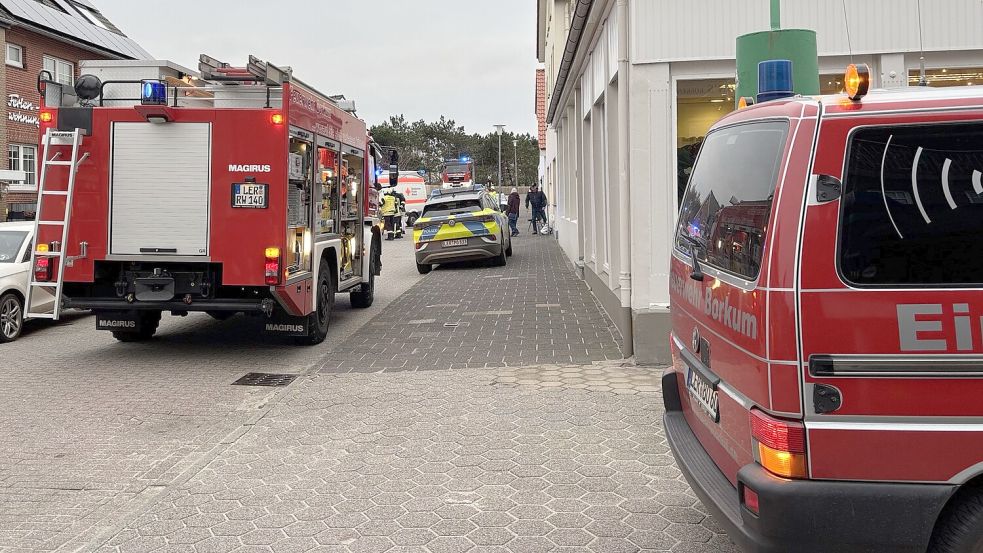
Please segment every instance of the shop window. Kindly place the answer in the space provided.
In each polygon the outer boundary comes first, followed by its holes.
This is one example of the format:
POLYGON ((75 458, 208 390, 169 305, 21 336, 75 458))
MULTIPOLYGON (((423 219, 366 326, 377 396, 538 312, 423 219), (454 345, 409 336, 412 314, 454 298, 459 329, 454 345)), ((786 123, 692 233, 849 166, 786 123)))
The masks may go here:
MULTIPOLYGON (((955 68, 929 69, 925 71, 925 77, 928 86, 937 87, 970 86, 983 84, 983 68, 979 67, 975 68, 955 68)), ((918 86, 921 78, 921 74, 920 70, 911 70, 908 75, 910 86, 918 86)))
POLYGON ((696 158, 705 137, 712 125, 735 108, 734 96, 736 87, 734 79, 680 80, 677 86, 677 153, 677 195, 681 202, 696 158))
POLYGON ((18 45, 8 43, 6 46, 6 64, 12 66, 22 68, 24 67, 24 52, 22 47, 18 45))
POLYGON ((759 273, 774 193, 789 126, 787 122, 768 121, 726 127, 709 134, 703 146, 681 205, 676 248, 687 255, 694 251, 705 264, 750 280, 756 279, 759 273))
POLYGON ((74 66, 71 62, 48 56, 43 56, 43 69, 51 74, 53 81, 69 86, 74 86, 74 66))
POLYGON ((977 286, 983 282, 983 246, 979 240, 983 225, 983 123, 963 123, 869 128, 856 131, 851 140, 842 204, 839 265, 843 277, 851 283, 873 286, 977 286))
POLYGON ((10 170, 19 171, 24 171, 26 174, 26 180, 22 183, 17 183, 11 185, 15 188, 20 184, 33 188, 36 184, 36 157, 37 147, 30 145, 10 144, 8 147, 8 160, 10 170))

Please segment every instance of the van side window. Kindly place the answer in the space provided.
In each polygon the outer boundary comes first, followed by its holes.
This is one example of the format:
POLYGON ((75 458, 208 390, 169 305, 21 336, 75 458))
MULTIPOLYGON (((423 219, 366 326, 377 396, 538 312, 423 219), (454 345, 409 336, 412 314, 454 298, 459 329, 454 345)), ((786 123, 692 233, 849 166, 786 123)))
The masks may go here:
POLYGON ((704 142, 681 204, 676 249, 688 254, 694 242, 698 258, 706 264, 749 280, 755 280, 759 273, 773 198, 790 124, 783 121, 764 121, 723 128, 710 133, 704 142))
POLYGON ((974 122, 867 128, 855 131, 850 142, 842 206, 839 257, 840 275, 851 283, 870 286, 945 285, 978 285, 983 283, 983 174, 983 124, 974 122))

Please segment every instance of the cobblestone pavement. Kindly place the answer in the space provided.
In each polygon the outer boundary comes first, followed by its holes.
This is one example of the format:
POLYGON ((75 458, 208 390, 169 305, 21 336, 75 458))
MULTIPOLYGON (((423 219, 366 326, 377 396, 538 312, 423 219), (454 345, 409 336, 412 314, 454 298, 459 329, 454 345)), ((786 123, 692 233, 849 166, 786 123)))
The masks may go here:
POLYGON ((621 361, 606 318, 564 262, 555 241, 545 237, 521 237, 507 269, 470 265, 440 268, 421 280, 415 277, 408 243, 387 244, 387 276, 411 287, 384 310, 375 309, 351 324, 365 324, 345 341, 336 336, 322 348, 302 354, 289 347, 261 347, 226 323, 178 321, 156 343, 130 350, 88 330, 91 319, 40 331, 13 346, 30 348, 63 338, 69 348, 38 361, 20 350, 10 363, 4 348, 0 366, 13 384, 0 392, 0 399, 11 405, 0 417, 0 550, 131 551, 476 551, 686 551, 727 552, 736 551, 686 486, 668 451, 661 427, 660 370, 621 361), (302 374, 290 387, 276 391, 228 386, 238 375, 258 368, 302 374), (373 348, 374 358, 360 358, 362 348, 373 348))

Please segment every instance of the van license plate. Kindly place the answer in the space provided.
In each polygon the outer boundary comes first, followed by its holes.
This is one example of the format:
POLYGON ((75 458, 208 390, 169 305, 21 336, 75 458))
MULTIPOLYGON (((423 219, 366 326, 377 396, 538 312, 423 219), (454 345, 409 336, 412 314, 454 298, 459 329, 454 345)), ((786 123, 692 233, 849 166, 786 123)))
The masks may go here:
POLYGON ((447 247, 464 246, 468 244, 468 239, 461 239, 459 240, 452 240, 444 241, 442 244, 443 247, 447 247))
POLYGON ((266 209, 268 206, 268 184, 244 183, 233 184, 232 195, 232 208, 241 208, 266 209))
POLYGON ((686 379, 687 389, 691 398, 706 412, 715 423, 719 423, 719 408, 718 391, 715 386, 708 381, 697 372, 692 369, 687 369, 687 375, 686 379))

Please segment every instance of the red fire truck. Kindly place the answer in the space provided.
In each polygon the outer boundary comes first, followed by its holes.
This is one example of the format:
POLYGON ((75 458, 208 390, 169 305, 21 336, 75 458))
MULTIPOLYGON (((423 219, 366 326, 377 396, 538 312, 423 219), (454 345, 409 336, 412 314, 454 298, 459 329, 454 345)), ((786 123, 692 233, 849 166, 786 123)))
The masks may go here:
POLYGON ((701 149, 681 205, 670 276, 673 366, 664 374, 665 432, 680 468, 703 503, 737 543, 748 552, 980 553, 983 549, 983 221, 983 87, 866 92, 866 70, 854 67, 847 73, 847 94, 820 98, 793 97, 766 102, 726 116, 711 129, 701 149))
POLYGON ((471 187, 475 182, 475 172, 473 160, 467 156, 463 156, 459 159, 451 159, 444 162, 441 173, 442 184, 442 188, 465 187, 471 187))
POLYGON ((205 312, 219 319, 242 313, 262 317, 266 333, 293 337, 302 344, 318 344, 326 337, 336 293, 349 292, 353 306, 366 308, 373 303, 375 278, 381 272, 381 244, 375 211, 378 192, 373 184, 379 149, 369 140, 365 123, 355 116, 352 104, 320 93, 295 78, 290 71, 251 57, 247 67, 234 67, 203 55, 197 75, 166 62, 129 63, 123 69, 143 69, 145 79, 101 81, 95 74, 81 77, 74 91, 42 78, 40 197, 32 289, 47 288, 57 295, 55 320, 63 308, 92 309, 99 329, 110 330, 121 342, 152 338, 163 313, 205 312))

